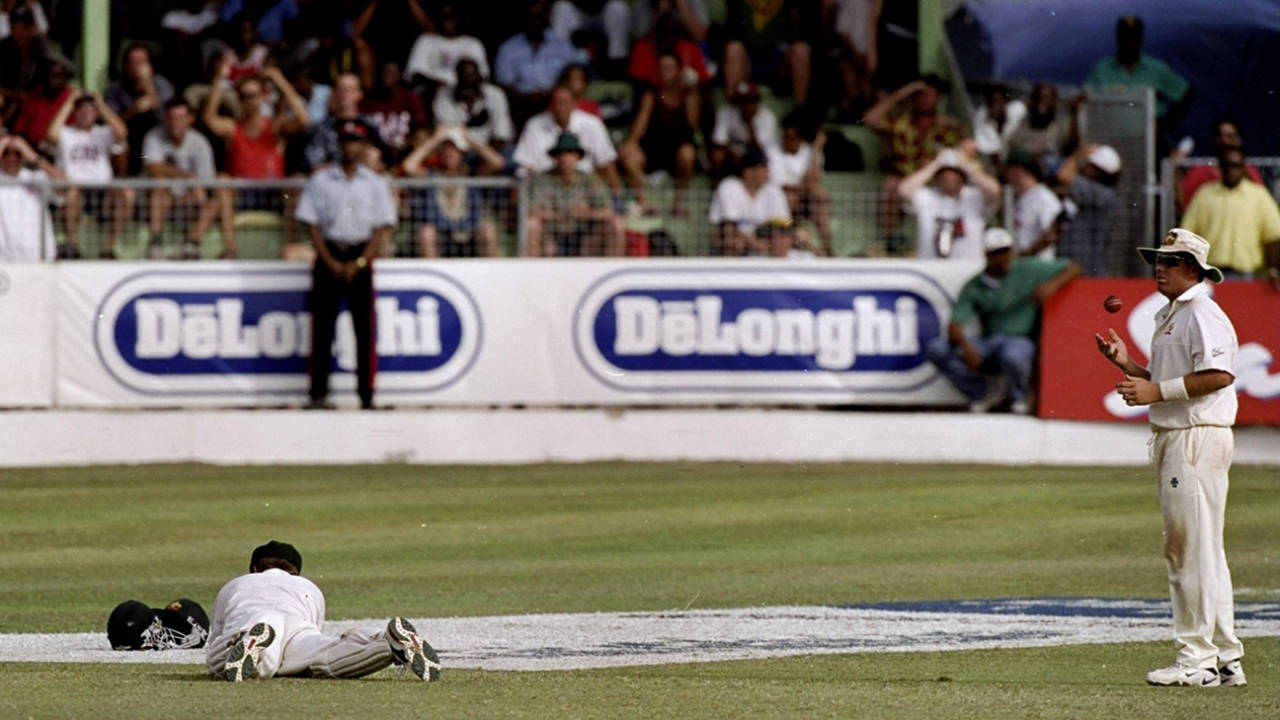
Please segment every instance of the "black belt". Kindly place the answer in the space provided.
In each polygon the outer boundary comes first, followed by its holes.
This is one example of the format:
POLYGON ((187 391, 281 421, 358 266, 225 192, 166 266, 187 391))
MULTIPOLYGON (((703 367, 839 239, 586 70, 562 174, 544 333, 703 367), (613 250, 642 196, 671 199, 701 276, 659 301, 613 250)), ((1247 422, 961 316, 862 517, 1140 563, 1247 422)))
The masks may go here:
POLYGON ((325 240, 326 244, 335 259, 341 261, 353 260, 363 255, 369 241, 362 241, 357 243, 339 242, 331 240, 325 240))

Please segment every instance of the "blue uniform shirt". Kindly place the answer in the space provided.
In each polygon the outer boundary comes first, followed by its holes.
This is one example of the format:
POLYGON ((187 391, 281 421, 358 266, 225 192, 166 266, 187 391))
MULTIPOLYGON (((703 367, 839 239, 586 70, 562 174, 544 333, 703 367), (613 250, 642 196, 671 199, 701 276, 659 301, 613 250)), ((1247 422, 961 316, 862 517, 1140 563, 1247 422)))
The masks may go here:
POLYGON ((361 164, 350 179, 340 167, 328 167, 312 174, 301 195, 294 215, 297 220, 317 226, 325 239, 342 244, 353 244, 368 241, 377 227, 395 227, 398 217, 393 197, 386 179, 361 164))

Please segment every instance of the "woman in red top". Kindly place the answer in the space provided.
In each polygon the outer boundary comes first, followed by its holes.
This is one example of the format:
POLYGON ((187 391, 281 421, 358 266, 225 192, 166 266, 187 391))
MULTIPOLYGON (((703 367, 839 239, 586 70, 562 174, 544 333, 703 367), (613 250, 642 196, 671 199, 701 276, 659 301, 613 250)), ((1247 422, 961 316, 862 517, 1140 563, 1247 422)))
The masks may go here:
MULTIPOLYGON (((286 136, 306 130, 310 122, 305 103, 276 66, 264 68, 261 78, 252 76, 241 79, 236 86, 240 107, 239 117, 233 120, 218 113, 223 90, 230 76, 230 65, 224 62, 219 66, 203 110, 203 119, 207 128, 226 143, 226 171, 219 176, 247 179, 279 179, 284 177, 284 149, 286 136), (263 104, 267 81, 276 87, 277 93, 285 101, 277 106, 273 115, 264 114, 263 104)), ((236 210, 251 209, 281 210, 283 206, 276 191, 247 188, 238 193, 230 188, 218 188, 220 221, 225 247, 224 257, 236 257, 234 218, 236 210)))

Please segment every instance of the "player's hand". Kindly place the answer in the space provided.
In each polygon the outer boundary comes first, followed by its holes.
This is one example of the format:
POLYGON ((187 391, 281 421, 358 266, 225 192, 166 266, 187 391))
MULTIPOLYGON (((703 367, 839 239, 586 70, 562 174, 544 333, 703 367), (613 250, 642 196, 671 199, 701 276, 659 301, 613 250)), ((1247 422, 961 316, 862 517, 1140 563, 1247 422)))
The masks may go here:
POLYGON ((1095 334, 1099 351, 1114 364, 1122 369, 1126 369, 1130 362, 1130 358, 1125 343, 1114 330, 1108 328, 1109 339, 1105 339, 1099 334, 1095 334))
POLYGON ((1116 384, 1117 391, 1129 406, 1148 405, 1154 402, 1160 401, 1162 397, 1159 385, 1147 380, 1126 374, 1124 381, 1116 384))

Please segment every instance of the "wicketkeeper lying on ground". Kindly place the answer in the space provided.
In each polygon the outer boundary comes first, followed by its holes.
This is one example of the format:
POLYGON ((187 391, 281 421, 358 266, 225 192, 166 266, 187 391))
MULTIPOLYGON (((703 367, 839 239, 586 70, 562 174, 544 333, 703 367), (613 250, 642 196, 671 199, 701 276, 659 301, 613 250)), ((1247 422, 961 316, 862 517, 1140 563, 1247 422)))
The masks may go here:
POLYGON ((394 664, 405 666, 425 682, 438 679, 441 667, 437 654, 405 617, 392 618, 384 628, 356 628, 334 637, 321 631, 325 616, 325 595, 314 583, 300 575, 302 556, 291 544, 272 541, 253 550, 249 574, 232 579, 221 589, 215 601, 205 663, 214 677, 236 682, 251 678, 290 676, 353 678, 371 674, 394 664))

